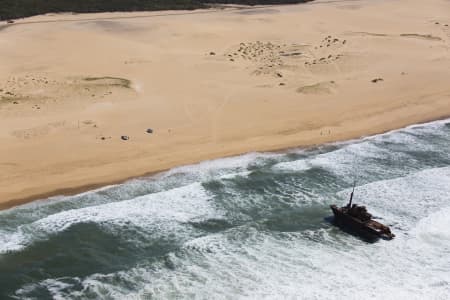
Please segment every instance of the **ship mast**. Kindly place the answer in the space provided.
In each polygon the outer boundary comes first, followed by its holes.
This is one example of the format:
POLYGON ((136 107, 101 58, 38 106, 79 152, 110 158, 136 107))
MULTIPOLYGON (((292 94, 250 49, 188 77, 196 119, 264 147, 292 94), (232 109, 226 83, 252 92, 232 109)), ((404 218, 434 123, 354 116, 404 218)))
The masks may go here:
POLYGON ((351 193, 349 202, 347 206, 349 208, 351 208, 352 202, 353 197, 356 183, 356 181, 354 181, 353 188, 351 193))

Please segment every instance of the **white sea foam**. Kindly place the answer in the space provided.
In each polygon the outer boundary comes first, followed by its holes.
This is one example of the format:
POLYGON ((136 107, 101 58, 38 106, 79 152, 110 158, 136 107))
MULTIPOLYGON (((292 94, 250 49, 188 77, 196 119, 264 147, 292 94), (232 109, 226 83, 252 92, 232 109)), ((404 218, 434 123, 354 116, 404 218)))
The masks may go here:
POLYGON ((337 143, 342 145, 339 149, 321 154, 302 160, 277 164, 275 168, 291 170, 295 171, 307 169, 314 167, 324 167, 336 171, 345 170, 347 165, 354 171, 356 165, 361 164, 365 159, 370 158, 374 159, 378 158, 403 159, 408 158, 400 151, 396 152, 379 146, 377 142, 383 142, 387 141, 403 145, 405 150, 409 147, 416 151, 427 151, 433 149, 433 145, 427 142, 419 142, 417 135, 438 134, 440 133, 445 135, 445 133, 439 130, 450 123, 450 119, 446 119, 423 124, 412 125, 405 128, 395 130, 385 133, 364 138, 360 140, 356 140, 337 143))
MULTIPOLYGON (((450 204, 448 201, 448 195, 450 195, 450 167, 444 167, 421 171, 404 177, 374 182, 358 187, 354 198, 356 202, 370 206, 375 215, 381 217, 395 221, 394 226, 400 228, 409 228, 410 224, 414 224, 413 221, 424 217, 433 211, 440 207, 444 207, 450 204)), ((351 190, 346 190, 339 194, 345 199, 349 194, 351 190)))
POLYGON ((268 159, 280 158, 284 156, 284 154, 270 153, 259 153, 253 152, 237 156, 205 161, 192 165, 188 165, 174 168, 162 174, 163 177, 167 177, 179 174, 188 174, 197 178, 210 179, 211 175, 220 176, 233 172, 247 171, 247 168, 252 165, 259 165, 268 159))
POLYGON ((94 223, 102 225, 107 229, 109 225, 114 224, 118 225, 131 224, 135 226, 151 229, 151 231, 162 235, 179 231, 183 233, 183 227, 178 228, 180 223, 205 218, 211 218, 220 216, 220 212, 210 205, 208 195, 198 182, 190 185, 162 192, 139 197, 135 199, 64 211, 40 219, 30 224, 25 224, 19 227, 16 232, 0 234, 1 239, 9 242, 0 244, 0 253, 20 249, 37 239, 44 239, 49 235, 64 231, 75 224, 84 223, 94 223))
POLYGON ((0 254, 5 253, 11 252, 18 251, 22 249, 26 246, 28 238, 21 232, 10 232, 0 231, 0 254))
POLYGON ((314 166, 310 159, 300 159, 298 160, 291 161, 287 162, 284 162, 278 163, 272 167, 274 170, 291 171, 298 171, 296 172, 308 170, 314 167, 314 166))
MULTIPOLYGON (((276 170, 297 171, 302 171, 314 168, 322 168, 340 175, 344 175, 350 173, 358 173, 358 168, 361 168, 361 165, 367 164, 368 160, 384 159, 388 158, 393 159, 401 159, 405 157, 404 153, 398 152, 396 153, 382 148, 370 141, 361 141, 356 143, 344 145, 338 149, 298 160, 278 163, 272 167, 276 170)), ((373 168, 377 168, 376 163, 373 168)), ((382 172, 381 168, 377 171, 382 172)))
POLYGON ((387 136, 393 136, 397 134, 397 133, 408 132, 412 133, 423 132, 434 133, 439 130, 440 130, 445 126, 449 124, 450 124, 450 118, 446 119, 434 121, 433 121, 425 123, 413 124, 403 128, 393 130, 380 134, 364 137, 363 140, 369 140, 383 138, 387 136))
POLYGON ((180 222, 186 222, 191 218, 197 217, 204 213, 214 213, 212 208, 207 212, 203 211, 209 206, 204 203, 208 198, 203 188, 195 179, 228 179, 238 176, 245 177, 250 173, 246 168, 253 163, 257 163, 258 159, 265 159, 282 155, 280 154, 261 154, 251 153, 237 157, 203 162, 196 165, 179 167, 164 173, 152 181, 153 185, 163 184, 164 180, 178 174, 183 174, 193 178, 193 183, 187 185, 142 196, 129 200, 105 203, 103 198, 99 197, 99 192, 108 192, 113 189, 114 196, 119 199, 127 196, 127 190, 135 191, 147 184, 146 179, 137 179, 124 184, 105 187, 73 196, 65 197, 54 197, 49 200, 38 201, 6 211, 2 212, 3 215, 21 218, 23 222, 31 221, 8 232, 0 232, 0 253, 21 250, 34 240, 45 239, 49 234, 63 231, 74 224, 91 222, 99 224, 122 223, 127 222, 139 227, 150 224, 158 224, 163 219, 180 222), (80 207, 67 210, 69 204, 80 207), (55 209, 55 206, 62 203, 66 205, 55 209), (204 199, 201 204, 198 199, 204 199))
POLYGON ((122 279, 138 283, 138 290, 121 289, 108 283, 101 275, 92 275, 82 281, 82 285, 95 290, 111 291, 110 296, 116 299, 126 298, 141 299, 146 296, 158 299, 184 297, 203 299, 213 298, 260 299, 288 298, 295 299, 446 299, 450 292, 450 238, 448 234, 450 209, 447 205, 450 186, 450 167, 422 171, 405 177, 371 183, 357 188, 356 200, 367 200, 386 221, 399 218, 406 230, 391 241, 381 241, 375 244, 366 244, 351 236, 343 234, 333 227, 312 231, 287 233, 277 236, 246 225, 223 232, 193 239, 183 244, 183 255, 169 255, 174 267, 169 270, 163 265, 150 268, 139 267, 119 272, 122 279), (407 210, 406 217, 402 217, 407 210))
MULTIPOLYGON (((439 253, 447 255, 450 253, 450 230, 449 232, 450 224, 450 206, 442 209, 436 212, 431 214, 425 218, 419 221, 416 227, 412 231, 416 238, 422 242, 421 244, 432 248, 439 249, 439 253)), ((450 264, 448 267, 450 268, 450 264)))

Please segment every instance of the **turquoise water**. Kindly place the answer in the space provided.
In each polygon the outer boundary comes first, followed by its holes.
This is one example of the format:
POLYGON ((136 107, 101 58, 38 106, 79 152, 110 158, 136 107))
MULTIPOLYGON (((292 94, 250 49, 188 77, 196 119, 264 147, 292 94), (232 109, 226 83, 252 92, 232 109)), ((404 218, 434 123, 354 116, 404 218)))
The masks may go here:
POLYGON ((406 299, 449 299, 450 288, 450 119, 411 127, 364 139, 283 153, 254 153, 177 168, 153 177, 139 179, 70 197, 56 197, 0 212, 0 299, 262 299, 406 299), (381 222, 389 225, 397 236, 393 241, 380 241, 371 245, 330 225, 330 204, 345 204, 354 179, 358 181, 354 202, 366 205, 381 222))

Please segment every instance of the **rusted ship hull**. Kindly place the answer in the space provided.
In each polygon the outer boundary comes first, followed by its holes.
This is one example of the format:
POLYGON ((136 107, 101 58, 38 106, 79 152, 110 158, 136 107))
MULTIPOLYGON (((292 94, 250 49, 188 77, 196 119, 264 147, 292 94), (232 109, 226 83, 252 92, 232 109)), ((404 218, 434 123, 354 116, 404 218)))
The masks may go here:
POLYGON ((334 216, 334 221, 336 225, 353 233, 353 232, 369 240, 375 240, 381 238, 390 240, 395 236, 390 231, 388 227, 374 220, 369 220, 364 222, 353 217, 346 213, 344 213, 343 208, 339 208, 335 205, 331 205, 330 208, 332 209, 334 216))

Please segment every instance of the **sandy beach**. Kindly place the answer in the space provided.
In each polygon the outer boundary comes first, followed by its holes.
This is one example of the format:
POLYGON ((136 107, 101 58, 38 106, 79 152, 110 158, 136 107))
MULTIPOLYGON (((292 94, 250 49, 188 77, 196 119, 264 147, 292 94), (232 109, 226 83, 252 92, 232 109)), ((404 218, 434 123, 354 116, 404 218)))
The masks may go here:
POLYGON ((68 194, 195 162, 254 151, 270 151, 349 139, 383 132, 408 125, 450 116, 450 2, 445 0, 353 1, 318 1, 306 4, 242 9, 201 10, 189 12, 158 12, 43 15, 20 20, 11 25, 0 24, 0 209, 53 195, 68 194))

